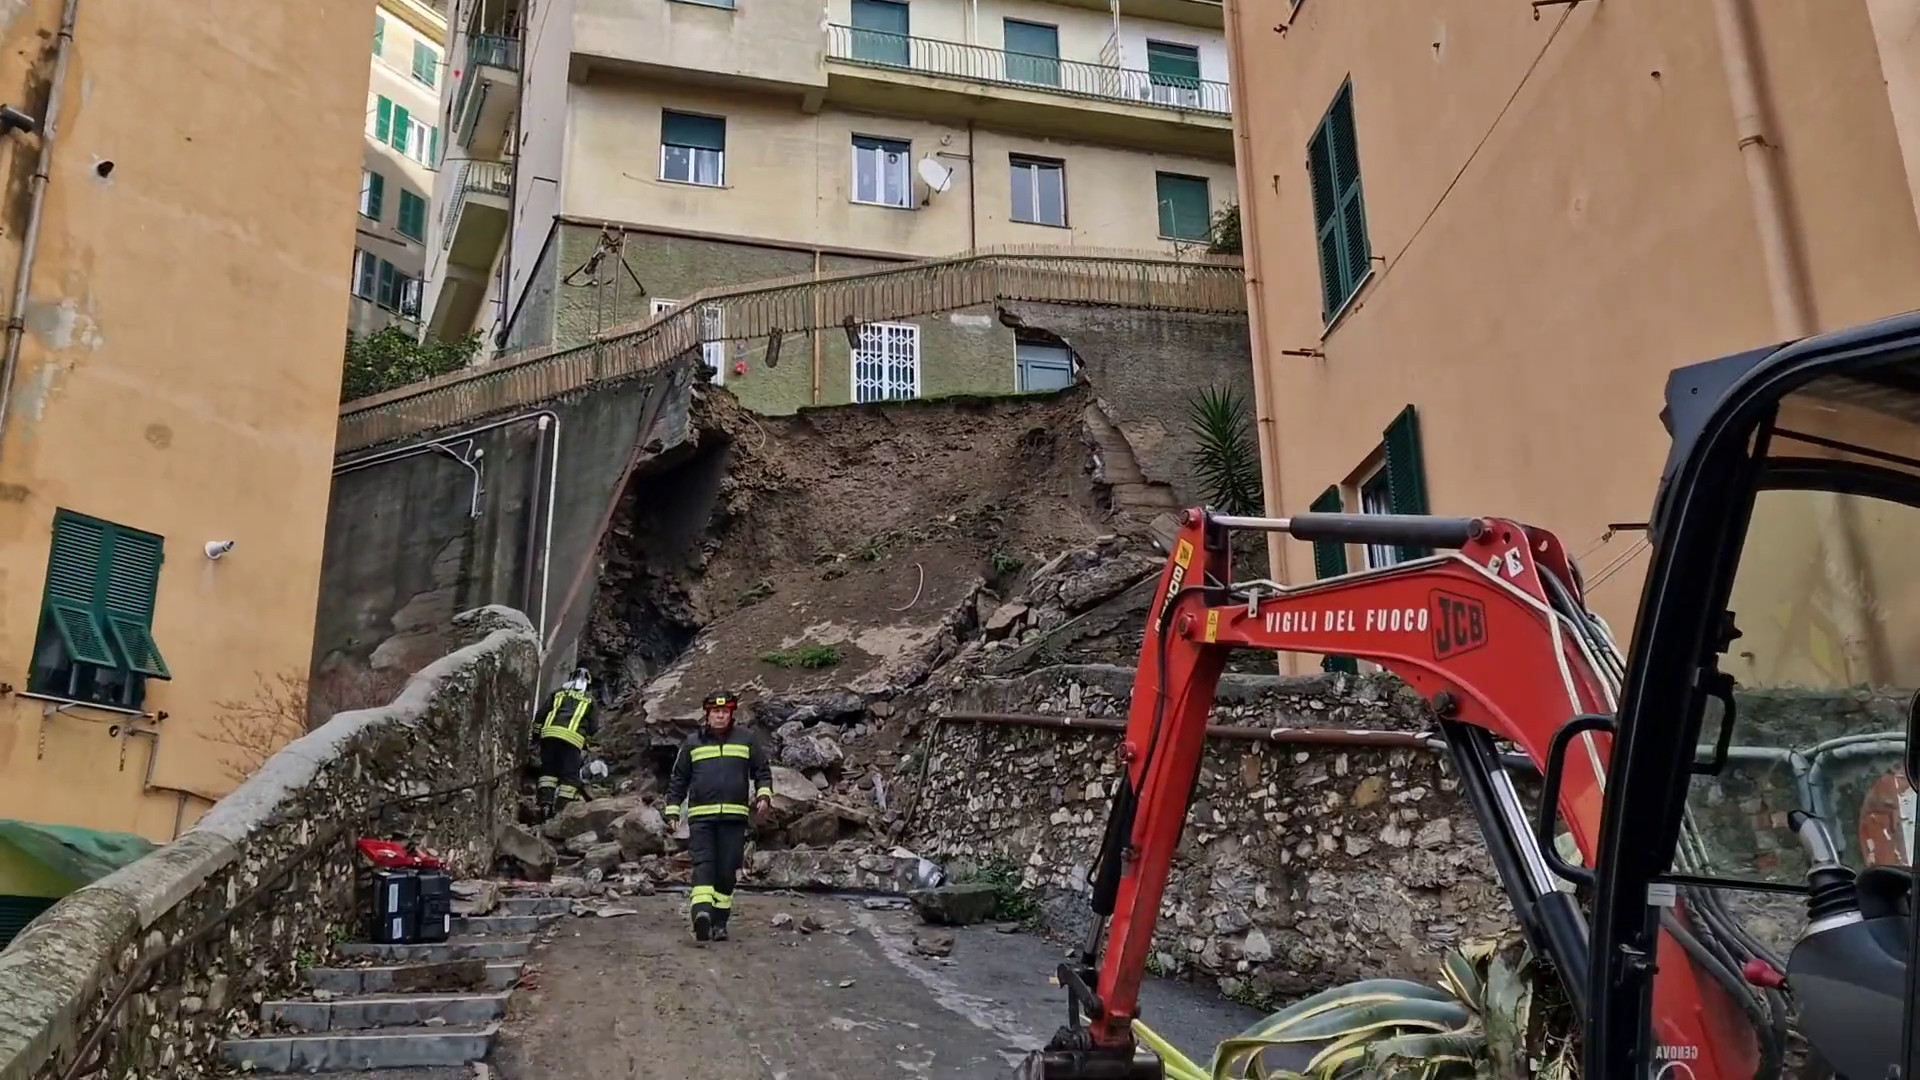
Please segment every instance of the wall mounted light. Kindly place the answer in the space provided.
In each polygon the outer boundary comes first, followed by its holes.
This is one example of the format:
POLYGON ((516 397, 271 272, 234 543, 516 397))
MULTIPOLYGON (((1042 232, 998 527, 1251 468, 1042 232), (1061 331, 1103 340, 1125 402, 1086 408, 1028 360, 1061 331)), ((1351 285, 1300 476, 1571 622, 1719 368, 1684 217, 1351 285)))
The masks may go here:
POLYGON ((232 540, 217 540, 207 542, 204 546, 204 553, 209 560, 217 560, 233 550, 237 543, 232 540))

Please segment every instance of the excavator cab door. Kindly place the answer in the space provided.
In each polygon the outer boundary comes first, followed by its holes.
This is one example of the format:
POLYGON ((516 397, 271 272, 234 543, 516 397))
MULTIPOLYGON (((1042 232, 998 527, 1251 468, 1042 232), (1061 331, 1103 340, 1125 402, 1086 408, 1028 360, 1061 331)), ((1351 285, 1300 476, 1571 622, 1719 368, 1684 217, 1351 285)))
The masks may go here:
POLYGON ((1619 703, 1594 878, 1583 1075, 1594 1077, 1696 1077, 1748 1075, 1802 1075, 1773 996, 1787 996, 1814 1058, 1852 1080, 1920 1079, 1913 1020, 1917 958, 1909 906, 1918 772, 1911 729, 1920 721, 1920 312, 1675 371, 1664 418, 1674 441, 1650 527, 1648 570, 1619 703), (1738 938, 1766 963, 1702 980, 1700 993, 1741 993, 1747 984, 1766 983, 1752 1031, 1727 1030, 1724 1045, 1672 1045, 1651 1018, 1655 969, 1681 960, 1659 953, 1659 928, 1677 917, 1701 940, 1738 938))

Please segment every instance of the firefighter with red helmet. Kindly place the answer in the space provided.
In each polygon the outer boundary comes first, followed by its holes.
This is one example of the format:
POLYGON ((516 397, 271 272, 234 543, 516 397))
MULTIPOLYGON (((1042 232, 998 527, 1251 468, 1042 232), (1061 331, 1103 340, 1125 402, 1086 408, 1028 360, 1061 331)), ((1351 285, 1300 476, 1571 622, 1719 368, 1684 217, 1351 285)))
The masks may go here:
POLYGON ((703 702, 703 726, 686 740, 676 758, 666 796, 669 817, 685 816, 689 828, 688 845, 692 861, 691 922, 696 941, 726 940, 738 869, 743 858, 749 820, 763 815, 770 805, 772 790, 771 764, 758 740, 735 725, 738 697, 730 692, 710 694, 703 702))

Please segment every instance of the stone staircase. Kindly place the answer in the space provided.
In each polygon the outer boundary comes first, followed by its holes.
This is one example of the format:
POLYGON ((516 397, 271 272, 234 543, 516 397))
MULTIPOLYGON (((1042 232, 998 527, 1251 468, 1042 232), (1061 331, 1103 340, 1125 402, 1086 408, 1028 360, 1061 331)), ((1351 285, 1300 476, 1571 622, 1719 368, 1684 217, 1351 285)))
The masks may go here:
POLYGON ((224 1042, 225 1057, 234 1067, 260 1074, 289 1073, 379 1077, 387 1070, 409 1070, 394 1076, 466 1076, 466 1071, 424 1074, 416 1070, 457 1069, 486 1059, 539 928, 570 911, 570 901, 561 897, 502 897, 495 914, 455 917, 447 943, 411 945, 345 943, 334 950, 343 961, 371 961, 369 965, 313 968, 306 971, 307 997, 264 1002, 259 1006, 260 1033, 224 1042))

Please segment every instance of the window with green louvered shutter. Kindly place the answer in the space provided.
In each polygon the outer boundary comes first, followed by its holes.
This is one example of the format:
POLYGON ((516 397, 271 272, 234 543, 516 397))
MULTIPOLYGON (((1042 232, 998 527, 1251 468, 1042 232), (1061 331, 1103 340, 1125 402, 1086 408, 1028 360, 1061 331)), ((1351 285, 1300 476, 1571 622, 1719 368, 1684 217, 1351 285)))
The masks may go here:
POLYGON ((1158 225, 1160 238, 1195 241, 1205 241, 1210 237, 1211 223, 1209 183, 1205 178, 1167 173, 1156 173, 1156 199, 1158 206, 1158 225))
POLYGON ((1371 250, 1366 227, 1354 117, 1352 85, 1350 80, 1342 86, 1308 145, 1308 164, 1323 290, 1323 321, 1330 325, 1358 290, 1371 265, 1371 250))
MULTIPOLYGON (((1417 412, 1415 407, 1409 403, 1384 431, 1383 444, 1389 503, 1392 513, 1418 515, 1430 514, 1417 412)), ((1423 547, 1400 547, 1399 560, 1424 557, 1431 554, 1431 550, 1423 547)))
POLYGON ((374 136, 377 142, 390 143, 391 137, 394 103, 383 95, 377 97, 375 116, 374 136))
POLYGON ((376 13, 376 18, 372 51, 373 56, 377 57, 381 56, 384 46, 384 35, 386 24, 385 17, 376 13))
POLYGON ((398 231, 403 235, 416 241, 424 240, 426 232, 427 201, 419 196, 404 190, 400 194, 398 220, 398 231))
POLYGON ((56 902, 50 898, 0 895, 0 950, 4 948, 18 936, 34 918, 51 907, 56 902))
POLYGON ((438 58, 432 47, 423 42, 415 41, 412 62, 412 76, 427 87, 435 86, 438 67, 438 58))
MULTIPOLYGON (((1315 542, 1313 546, 1316 578, 1321 579, 1338 576, 1348 571, 1346 546, 1340 542, 1315 542)), ((1339 487, 1330 486, 1308 507, 1311 513, 1340 513, 1344 507, 1339 487)), ((1322 660, 1322 670, 1357 674, 1357 663, 1352 657, 1328 656, 1322 660)))
POLYGON ((61 698, 127 708, 139 708, 146 678, 170 679, 170 671, 151 633, 164 543, 160 537, 64 510, 57 511, 53 525, 42 617, 29 674, 29 691, 61 698))
POLYGON ((394 148, 399 149, 404 153, 407 149, 411 120, 409 111, 404 106, 394 105, 393 110, 393 125, 389 142, 394 148))

